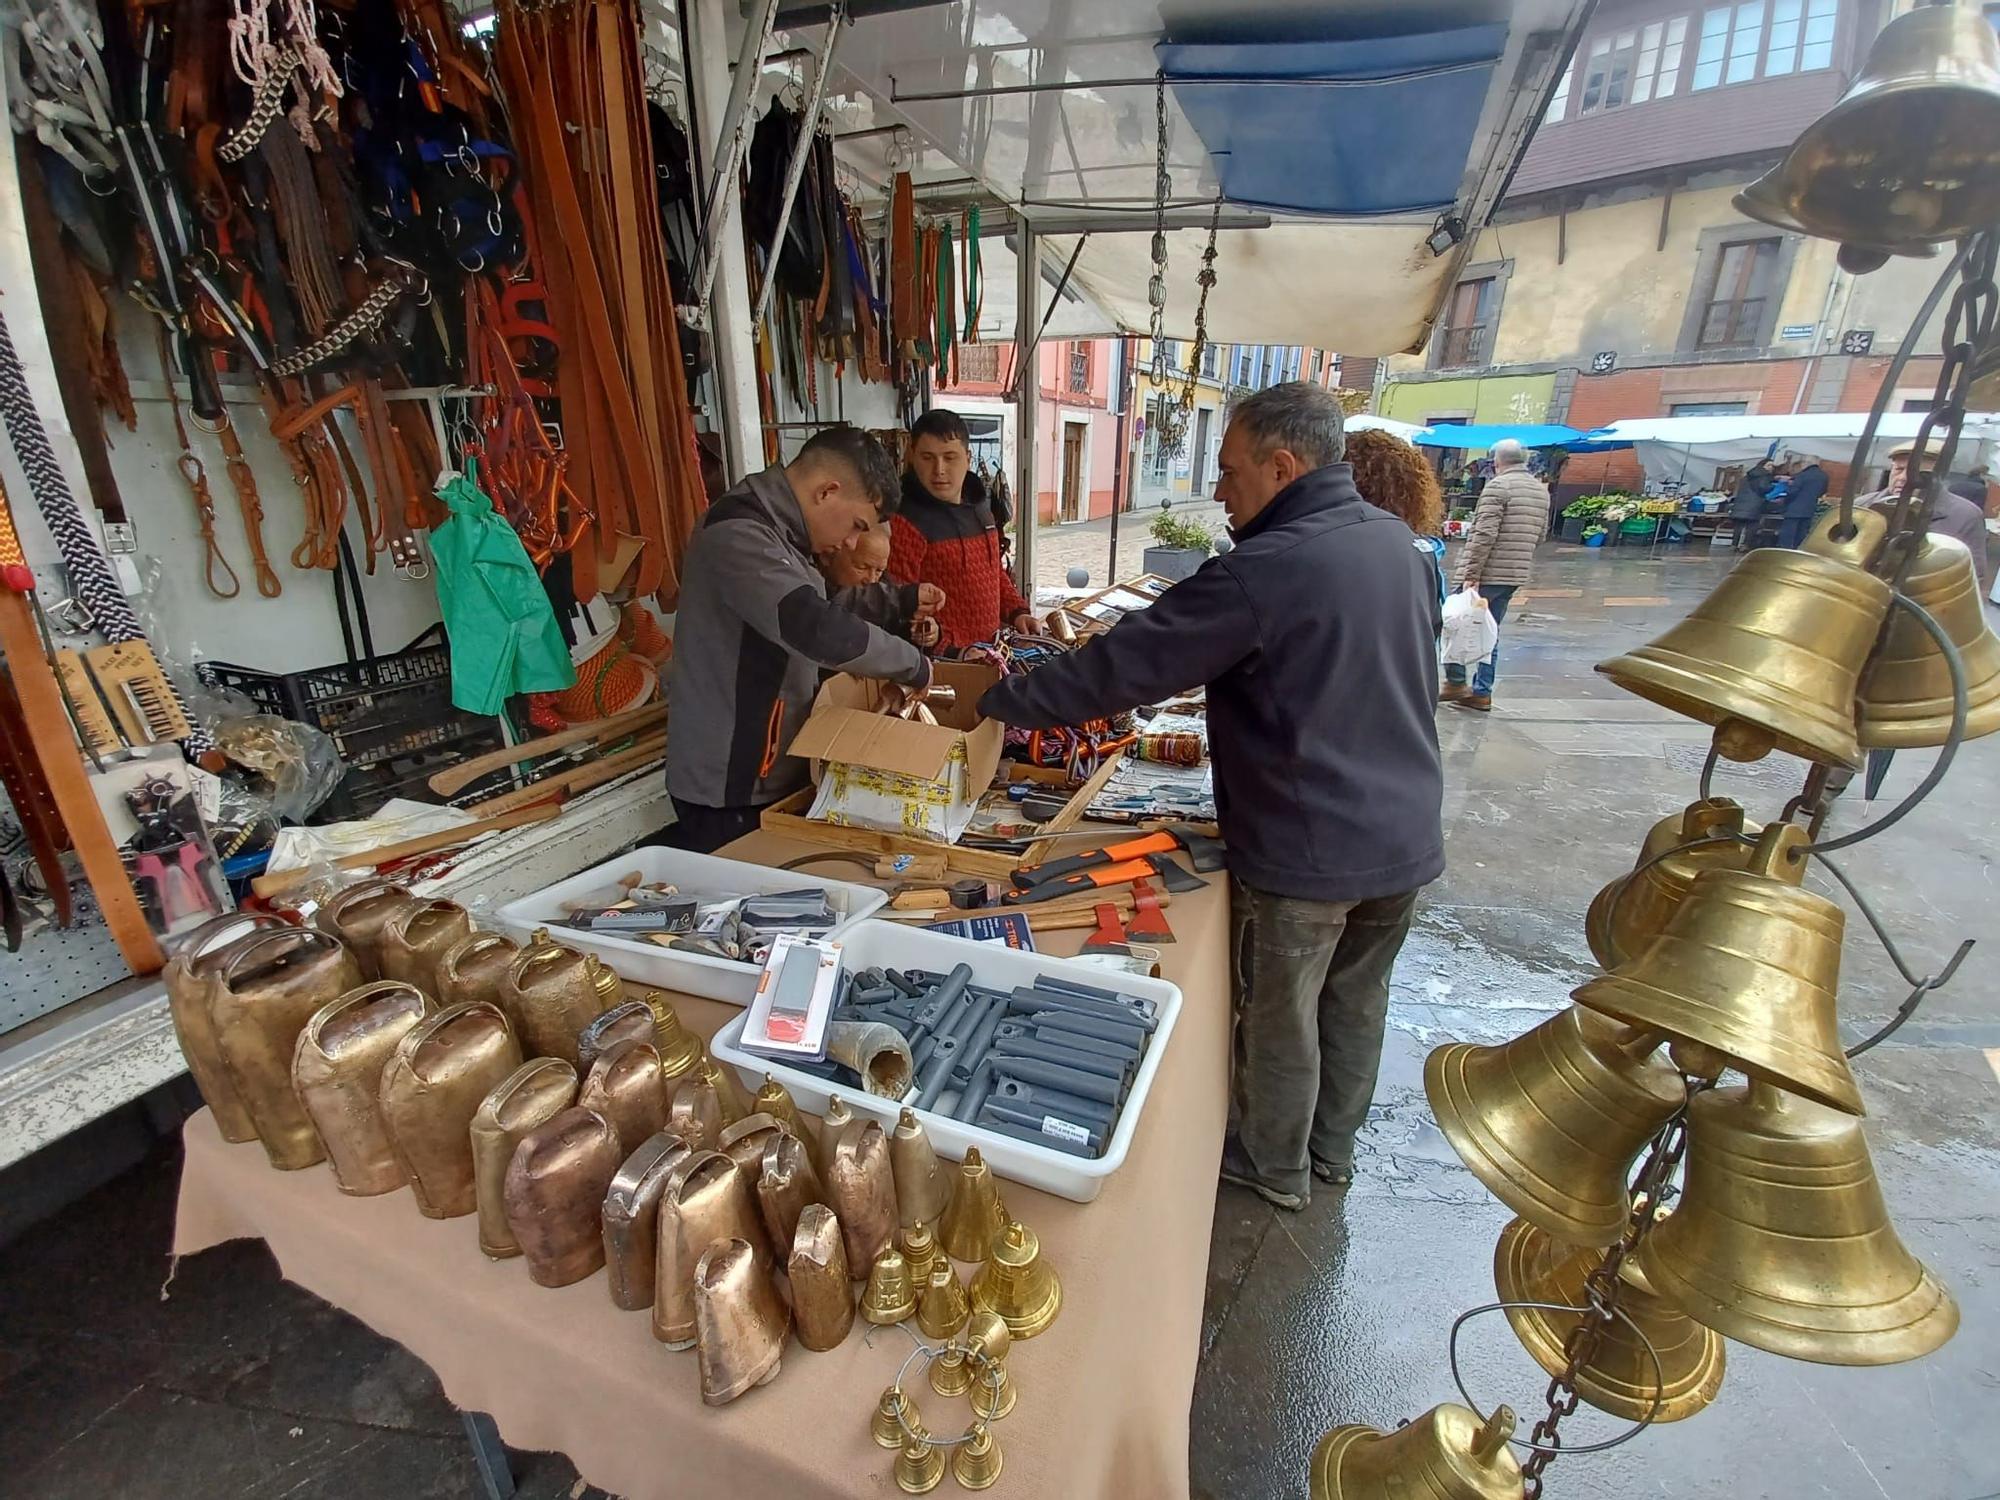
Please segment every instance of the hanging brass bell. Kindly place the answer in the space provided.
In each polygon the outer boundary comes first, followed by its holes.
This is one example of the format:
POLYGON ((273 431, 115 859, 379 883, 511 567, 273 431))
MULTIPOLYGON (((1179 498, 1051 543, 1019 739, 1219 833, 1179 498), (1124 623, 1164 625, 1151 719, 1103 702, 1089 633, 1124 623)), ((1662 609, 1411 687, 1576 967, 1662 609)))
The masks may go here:
POLYGON ((1598 664, 1596 670, 1630 692, 1724 731, 1723 751, 1733 759, 1756 759, 1773 747, 1807 759, 1860 768, 1861 752, 1854 727, 1857 680, 1891 605, 1891 589, 1864 569, 1886 533, 1886 520, 1870 511, 1855 515, 1856 535, 1840 543, 1830 537, 1837 512, 1810 538, 1805 551, 1764 547, 1747 555, 1694 610, 1651 643, 1598 664))
POLYGON ((942 1480, 947 1464, 944 1450, 925 1442, 912 1441, 906 1444, 899 1453, 893 1469, 893 1478, 899 1489, 908 1494, 926 1494, 936 1489, 942 1480))
POLYGON ((1015 1341, 1031 1338, 1049 1328, 1060 1311, 1063 1295, 1060 1279, 1041 1252, 1038 1236, 1016 1220, 995 1236, 988 1260, 974 1276, 969 1293, 973 1306, 999 1314, 1015 1341))
POLYGON ((971 1311, 968 1295, 949 1259, 940 1258, 934 1265, 919 1294, 917 1314, 919 1328, 929 1338, 943 1340, 951 1338, 965 1325, 971 1311))
POLYGON ((1757 834, 1757 824, 1745 825, 1742 806, 1727 798, 1715 797, 1689 804, 1681 813, 1660 820, 1650 830, 1631 873, 1606 884, 1591 901, 1586 917, 1586 936, 1594 957, 1608 970, 1637 957, 1664 928, 1699 873, 1710 868, 1742 869, 1748 861, 1751 847, 1746 843, 1711 844, 1671 855, 1667 852, 1697 839, 1736 833, 1757 834))
POLYGON ((1003 1468, 1001 1451, 988 1424, 982 1421, 975 1423, 969 1439, 957 1448, 952 1459, 953 1476, 961 1488, 977 1491, 991 1487, 998 1480, 1003 1468))
POLYGON ((947 1346, 943 1354, 931 1362, 928 1376, 931 1387, 941 1395, 948 1397, 962 1396, 972 1389, 974 1378, 972 1367, 964 1349, 955 1343, 947 1346))
POLYGON ((410 903, 394 914, 381 930, 380 948, 383 977, 411 984, 434 998, 438 991, 438 965, 445 953, 472 934, 470 915, 461 905, 448 899, 438 898, 410 903))
POLYGON ((430 1013, 430 1000, 420 988, 397 981, 378 981, 357 986, 317 1011, 300 1034, 293 1058, 293 1086, 326 1150, 339 1188, 344 1194, 367 1196, 392 1192, 404 1185, 406 1177, 380 1110, 380 1078, 404 1036, 430 1013))
POLYGON ((840 1227, 832 1211, 819 1203, 806 1204, 797 1217, 786 1268, 799 1342, 809 1350, 824 1351, 838 1347, 847 1337, 855 1315, 855 1303, 840 1227))
MULTIPOLYGON (((1942 746, 1948 738, 1952 714, 1952 688, 1946 660, 1927 630, 1904 609, 1893 611, 1881 651, 1864 677, 1859 702, 1861 745, 1873 748, 1918 748, 1942 746)), ((1989 627, 1970 551, 1955 538, 1932 534, 1924 539, 1903 586, 1903 593, 1933 616, 1959 652, 1968 699, 1963 739, 1971 740, 2000 730, 2000 639, 1989 627)))
POLYGON ((1759 220, 1842 243, 1842 267, 1857 274, 1876 267, 1890 254, 1915 255, 2000 221, 2000 52, 1991 22, 1972 7, 1921 5, 1889 21, 1875 38, 1865 63, 1842 98, 1803 131, 1780 164, 1734 198, 1737 209, 1759 220))
POLYGON ((1520 1467, 1506 1444, 1515 1427, 1512 1410, 1501 1405, 1483 1423, 1475 1412, 1454 1403, 1447 1403, 1388 1433, 1365 1425, 1345 1425, 1330 1430, 1316 1446, 1309 1473, 1310 1500, 1520 1500, 1524 1483, 1520 1467))
POLYGON ((710 1406, 724 1405, 758 1385, 766 1384, 778 1374, 791 1320, 788 1308, 779 1296, 762 1252, 738 1237, 712 1244, 696 1266, 694 1284, 698 1360, 703 1401, 710 1406))
POLYGON ((1856 1115, 1864 1108, 1836 1028, 1836 992, 1845 917, 1834 903, 1801 889, 1809 834, 1796 824, 1774 824, 1764 830, 1745 870, 1711 870, 1700 875, 1660 936, 1634 961, 1575 990, 1576 1003, 1630 1024, 1709 1046, 1746 1072, 1856 1115))
POLYGON ((1639 1263, 1656 1292, 1723 1336, 1784 1356, 1827 1364, 1882 1365, 1917 1359, 1947 1342, 1959 1326, 1959 1310, 1947 1290, 1902 1244, 1889 1219, 1859 1121, 1758 1080, 1745 1087, 1700 1092, 1690 1103, 1685 1189, 1674 1212, 1640 1241, 1639 1263))
POLYGON ((528 946, 517 955, 504 980, 502 1006, 517 1028, 523 1050, 530 1055, 560 1057, 580 1069, 579 1032, 607 1008, 594 978, 600 966, 592 957, 554 942, 546 929, 535 929, 528 946))
POLYGON ((861 1302, 861 1314, 870 1323, 883 1326, 899 1323, 913 1316, 917 1305, 916 1291, 902 1254, 893 1248, 886 1248, 873 1262, 861 1302))
POLYGON ((381 1114, 423 1215, 433 1218, 450 1218, 473 1213, 477 1204, 470 1126, 485 1099, 524 1061, 505 1017, 497 1006, 474 1001, 437 1012, 406 1032, 382 1073, 379 1088, 381 1114))
POLYGON ((870 1436, 877 1446, 898 1452, 915 1437, 928 1435, 921 1422, 916 1406, 899 1386, 892 1385, 882 1392, 870 1422, 870 1436))
MULTIPOLYGON (((502 934, 491 932, 473 932, 446 950, 436 962, 437 988, 434 996, 440 1007, 471 1001, 483 1001, 497 1005, 505 1012, 504 978, 518 952, 517 946, 502 934)), ((516 1020, 509 1015, 510 1026, 516 1020)))
POLYGON ((578 1032, 578 1068, 586 1076, 599 1058, 620 1042, 634 1040, 652 1044, 657 1033, 652 1012, 641 1002, 633 1001, 616 1005, 595 1017, 578 1032))
POLYGON ((625 1001, 622 977, 594 955, 589 955, 587 966, 597 989, 601 1008, 609 1011, 625 1001))
POLYGON ((891 1158, 900 1222, 906 1229, 920 1223, 935 1224, 949 1202, 951 1182, 938 1160, 927 1131, 912 1110, 904 1107, 900 1113, 890 1141, 891 1158))
MULTIPOLYGON (((1671 1422, 1691 1416, 1713 1401, 1721 1386, 1725 1365, 1724 1340, 1654 1293, 1636 1261, 1628 1256, 1620 1263, 1618 1308, 1631 1322, 1614 1317, 1604 1325, 1593 1352, 1570 1379, 1583 1401, 1631 1421, 1671 1422)), ((1501 1302, 1559 1304, 1580 1308, 1588 1306, 1587 1278, 1603 1260, 1604 1251, 1565 1245, 1519 1217, 1504 1227, 1494 1254, 1494 1278, 1501 1302)), ((1527 1352, 1553 1377, 1570 1368, 1566 1343, 1581 1317, 1534 1307, 1508 1307, 1505 1314, 1527 1352)))
POLYGON ((692 1153, 684 1140, 662 1130, 629 1152, 610 1182, 602 1208, 602 1231, 609 1292, 614 1305, 629 1312, 650 1309, 654 1298, 657 1255, 657 1231, 660 1201, 676 1167, 692 1153))
POLYGON ((1006 1363, 1014 1339, 1002 1317, 990 1310, 974 1309, 968 1321, 964 1334, 957 1342, 965 1352, 965 1386, 970 1389, 975 1414, 988 1420, 1004 1419, 1013 1409, 1018 1395, 1006 1363))
POLYGON ((1681 1077, 1657 1052, 1659 1035, 1616 1024, 1574 1006, 1508 1043, 1490 1047, 1458 1042, 1438 1048, 1425 1061, 1425 1090, 1440 1129, 1470 1171, 1514 1212, 1570 1243, 1607 1247, 1619 1237, 1629 1216, 1628 1174, 1634 1158, 1686 1098, 1681 1077))
POLYGON ((314 927, 344 942, 354 956, 364 978, 372 980, 384 977, 381 965, 381 937, 386 924, 402 910, 421 901, 404 885, 390 879, 377 877, 344 887, 320 905, 313 918, 314 927))
POLYGON ((938 1242, 954 1260, 972 1262, 984 1261, 991 1251, 994 1235, 1010 1221, 998 1184, 976 1146, 967 1149, 958 1172, 953 1178, 951 1198, 937 1229, 938 1242))
POLYGON ((617 1042, 599 1056, 586 1075, 579 1091, 578 1104, 604 1114, 618 1133, 622 1149, 630 1153, 639 1143, 666 1129, 668 1112, 667 1097, 657 1054, 650 1040, 626 1040, 617 1042))
POLYGON ((899 1233, 898 1242, 910 1270, 913 1280, 920 1289, 929 1283, 932 1270, 938 1265, 949 1265, 949 1259, 937 1244, 935 1235, 927 1224, 920 1222, 899 1233))
POLYGON ((473 1117, 468 1131, 473 1159, 480 1249, 490 1259, 505 1259, 522 1254, 507 1218, 505 1199, 506 1176, 518 1144, 528 1132, 574 1105, 578 1084, 574 1068, 558 1057, 528 1059, 485 1097, 473 1117))
POLYGON ((292 925, 272 913, 236 912, 219 916, 197 927, 168 962, 161 977, 168 996, 170 1017, 188 1069, 225 1142, 244 1143, 257 1138, 254 1124, 227 1074, 208 1005, 213 978, 240 944, 263 933, 292 925))

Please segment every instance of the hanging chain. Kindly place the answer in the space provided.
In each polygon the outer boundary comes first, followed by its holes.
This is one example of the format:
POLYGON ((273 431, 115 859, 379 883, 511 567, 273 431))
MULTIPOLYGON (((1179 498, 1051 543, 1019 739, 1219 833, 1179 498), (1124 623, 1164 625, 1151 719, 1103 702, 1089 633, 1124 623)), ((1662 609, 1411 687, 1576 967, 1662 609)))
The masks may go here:
MULTIPOLYGON (((1565 1365, 1562 1373, 1551 1379, 1545 1392, 1546 1412, 1534 1427, 1528 1440, 1542 1446, 1521 1463, 1525 1500, 1542 1500, 1542 1472, 1558 1457, 1561 1446, 1560 1424, 1576 1411, 1582 1399, 1574 1384, 1579 1374, 1596 1356, 1604 1335, 1616 1317, 1624 1285, 1620 1272, 1623 1263, 1638 1247, 1676 1191, 1672 1183, 1687 1146, 1687 1107, 1685 1103, 1654 1137, 1648 1155, 1632 1186, 1633 1206, 1624 1231, 1586 1278, 1585 1289, 1588 1306, 1564 1342, 1565 1365)), ((1713 1085, 1710 1079, 1687 1077, 1689 1098, 1713 1085)))
MULTIPOLYGON (((1170 371, 1165 342, 1165 311, 1167 284, 1168 254, 1165 227, 1166 206, 1172 189, 1168 163, 1168 135, 1165 74, 1163 70, 1156 74, 1156 170, 1153 232, 1150 246, 1152 273, 1148 286, 1151 350, 1150 378, 1155 388, 1164 390, 1169 385, 1170 371)), ((1158 418, 1158 441, 1163 444, 1176 439, 1173 417, 1163 408, 1158 418)))
POLYGON ((1218 191, 1211 217, 1206 246, 1202 258, 1202 268, 1197 277, 1199 293, 1194 321, 1194 336, 1189 346, 1180 389, 1174 405, 1173 431, 1174 443, 1173 453, 1177 456, 1183 445, 1193 411, 1196 385, 1207 343, 1206 304, 1216 278, 1214 269, 1222 196, 1218 191))

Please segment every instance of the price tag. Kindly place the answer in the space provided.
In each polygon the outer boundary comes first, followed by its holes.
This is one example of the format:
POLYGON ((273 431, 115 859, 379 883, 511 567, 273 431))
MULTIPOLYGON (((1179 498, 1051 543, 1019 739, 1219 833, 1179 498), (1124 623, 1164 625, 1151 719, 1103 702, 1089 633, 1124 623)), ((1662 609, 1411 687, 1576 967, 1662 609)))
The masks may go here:
POLYGON ((1088 1146, 1090 1132, 1084 1128, 1073 1123, 1046 1115, 1040 1125, 1041 1133, 1082 1146, 1088 1146))

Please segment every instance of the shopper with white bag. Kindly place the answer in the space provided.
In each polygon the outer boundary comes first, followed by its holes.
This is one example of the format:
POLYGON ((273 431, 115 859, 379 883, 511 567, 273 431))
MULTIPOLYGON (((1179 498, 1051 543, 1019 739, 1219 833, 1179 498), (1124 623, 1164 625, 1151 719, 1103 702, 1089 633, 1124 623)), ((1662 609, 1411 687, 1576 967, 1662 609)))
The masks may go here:
POLYGON ((1551 499, 1547 488, 1527 470, 1525 449, 1515 439, 1501 439, 1491 450, 1495 474, 1482 491, 1455 582, 1462 593, 1445 605, 1445 633, 1448 641, 1452 632, 1452 606, 1467 593, 1480 601, 1492 633, 1485 654, 1471 659, 1478 664, 1468 685, 1467 662, 1445 648, 1446 680, 1439 701, 1480 712, 1490 711, 1497 664, 1498 628, 1517 589, 1531 582, 1536 547, 1547 532, 1551 499))

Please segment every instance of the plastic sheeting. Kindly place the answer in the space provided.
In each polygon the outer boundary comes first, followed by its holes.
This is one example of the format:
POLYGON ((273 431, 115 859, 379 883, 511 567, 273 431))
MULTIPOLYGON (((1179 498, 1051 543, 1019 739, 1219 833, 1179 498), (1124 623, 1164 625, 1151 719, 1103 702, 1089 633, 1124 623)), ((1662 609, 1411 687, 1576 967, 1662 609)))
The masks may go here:
MULTIPOLYGON (((1632 443, 1640 466, 1652 481, 1676 481, 1704 487, 1712 483, 1717 468, 1744 465, 1788 452, 1829 462, 1848 463, 1867 420, 1867 413, 1829 413, 1720 416, 1620 420, 1600 432, 1632 443)), ((2000 440, 2000 413, 1970 413, 1953 467, 1961 472, 1991 459, 2000 440)), ((1923 417, 1920 413, 1889 413, 1882 420, 1868 461, 1886 466, 1890 448, 1915 436, 1923 417)))

